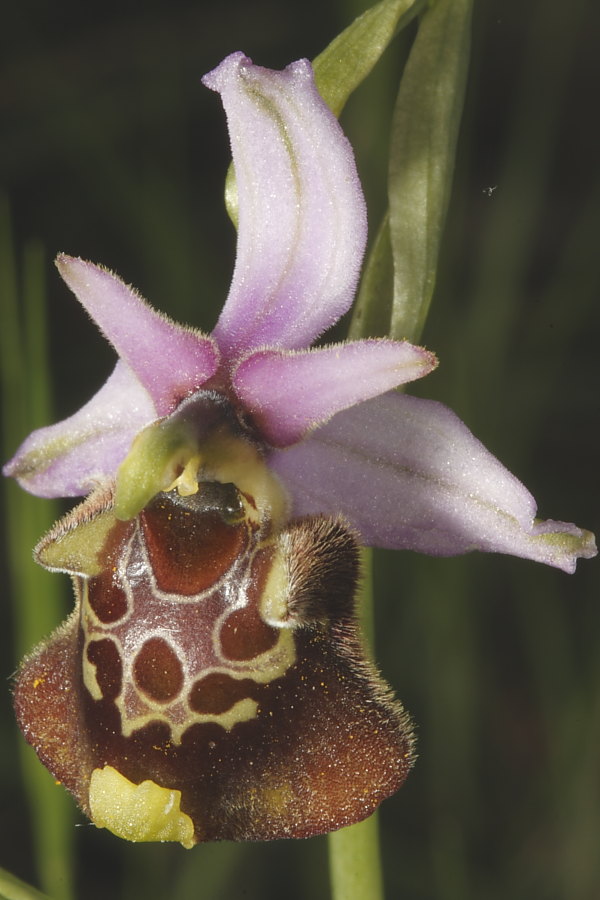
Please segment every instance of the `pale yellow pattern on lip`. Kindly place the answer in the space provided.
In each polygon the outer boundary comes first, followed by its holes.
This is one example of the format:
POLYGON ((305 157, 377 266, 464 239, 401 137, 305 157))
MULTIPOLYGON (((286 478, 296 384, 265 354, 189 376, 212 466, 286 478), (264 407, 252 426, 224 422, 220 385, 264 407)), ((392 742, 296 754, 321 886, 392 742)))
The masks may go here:
POLYGON ((162 712, 157 705, 148 704, 149 712, 134 717, 128 716, 122 693, 115 703, 121 714, 121 730, 123 735, 128 738, 136 731, 147 725, 157 722, 164 722, 170 727, 170 742, 175 745, 180 745, 184 733, 193 724, 214 723, 220 725, 227 732, 231 731, 236 724, 250 721, 258 716, 258 703, 250 698, 241 699, 225 712, 221 713, 199 713, 186 711, 186 717, 181 723, 176 723, 166 712, 162 712))

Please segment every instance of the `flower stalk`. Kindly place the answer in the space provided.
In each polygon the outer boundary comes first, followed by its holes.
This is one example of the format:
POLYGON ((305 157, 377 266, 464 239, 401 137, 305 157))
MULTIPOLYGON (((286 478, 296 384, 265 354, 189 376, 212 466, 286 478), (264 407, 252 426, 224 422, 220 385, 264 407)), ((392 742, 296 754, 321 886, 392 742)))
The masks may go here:
MULTIPOLYGON (((332 900, 363 900, 366 896, 373 900, 384 900, 384 879, 380 843, 379 812, 375 811, 371 816, 360 822, 328 834, 328 845, 329 870, 332 900)), ((362 553, 362 575, 359 606, 363 637, 368 655, 374 658, 375 623, 374 616, 373 565, 373 551, 365 547, 362 553)))

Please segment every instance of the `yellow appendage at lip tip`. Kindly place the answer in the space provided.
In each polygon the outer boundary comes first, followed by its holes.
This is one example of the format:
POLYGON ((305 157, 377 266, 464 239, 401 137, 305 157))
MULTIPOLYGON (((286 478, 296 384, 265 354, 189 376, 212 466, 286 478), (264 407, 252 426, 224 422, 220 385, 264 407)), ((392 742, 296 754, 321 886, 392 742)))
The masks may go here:
POLYGON ((149 779, 137 785, 127 779, 113 767, 106 766, 102 769, 94 769, 90 781, 89 802, 92 821, 98 827, 106 828, 119 837, 135 842, 166 841, 177 841, 188 850, 195 845, 193 821, 180 809, 181 791, 161 787, 149 779))

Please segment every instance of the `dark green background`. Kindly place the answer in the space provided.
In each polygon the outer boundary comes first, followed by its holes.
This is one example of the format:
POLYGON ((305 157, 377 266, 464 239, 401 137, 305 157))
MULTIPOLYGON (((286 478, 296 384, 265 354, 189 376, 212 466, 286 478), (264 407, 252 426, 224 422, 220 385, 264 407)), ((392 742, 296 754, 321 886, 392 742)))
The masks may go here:
MULTIPOLYGON (((314 57, 364 6, 359 2, 257 0, 129 3, 14 3, 4 10, 0 43, 0 175, 11 209, 17 265, 33 239, 45 249, 54 418, 70 414, 97 389, 112 367, 111 354, 53 270, 52 258, 59 250, 105 263, 171 316, 211 329, 226 293, 234 257, 234 233, 224 214, 222 190, 229 152, 219 99, 201 86, 199 77, 232 50, 243 49, 258 63, 277 68, 300 56, 314 57)), ((377 555, 377 653, 380 666, 418 723, 420 759, 405 788, 380 811, 388 898, 416 900, 595 900, 600 890, 600 621, 597 562, 584 562, 574 577, 519 560, 491 555, 439 560, 386 552, 377 555)), ((437 289, 423 341, 440 355, 440 368, 419 387, 421 394, 449 402, 488 446, 534 491, 542 513, 598 530, 599 149, 599 8, 595 0, 475 0, 473 59, 455 186, 437 289)), ((173 897, 206 900, 327 898, 326 839, 294 843, 206 846, 187 853, 176 846, 129 846, 81 821, 76 834, 79 898, 173 897)), ((10 708, 10 676, 17 664, 7 563, 3 558, 0 768, 0 865, 37 884, 30 824, 20 782, 16 730, 10 708)), ((384 204, 387 127, 407 39, 399 40, 349 104, 343 122, 353 142, 375 229, 384 204)))

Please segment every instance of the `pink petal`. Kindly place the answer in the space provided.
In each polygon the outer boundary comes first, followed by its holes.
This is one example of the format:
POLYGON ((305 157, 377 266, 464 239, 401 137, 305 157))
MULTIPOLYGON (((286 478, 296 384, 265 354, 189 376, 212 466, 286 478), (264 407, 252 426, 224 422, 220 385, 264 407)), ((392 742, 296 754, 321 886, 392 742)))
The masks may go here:
POLYGON ((158 415, 167 415, 180 400, 198 388, 215 373, 219 363, 219 352, 213 340, 191 329, 177 324, 151 308, 134 289, 124 284, 117 276, 100 266, 61 254, 56 261, 60 274, 123 360, 131 367, 152 398, 158 415))
POLYGON ((488 452, 452 411, 437 402, 391 393, 340 413, 302 444, 271 454, 271 464, 294 498, 294 515, 343 513, 368 544, 393 548, 410 549, 435 555, 452 555, 474 550, 495 551, 533 559, 572 572, 578 557, 590 558, 597 553, 592 535, 568 523, 535 521, 536 503, 525 487, 488 452))
POLYGON ((268 345, 291 349, 306 347, 349 308, 354 295, 366 239, 366 210, 351 148, 335 118, 316 90, 310 63, 301 59, 279 73, 255 66, 241 53, 234 53, 203 79, 207 86, 221 94, 228 120, 239 198, 239 232, 236 264, 229 296, 214 333, 223 352, 230 358, 244 350, 268 345))
POLYGON ((36 430, 23 443, 15 455, 3 468, 4 475, 15 477, 25 489, 39 496, 50 497, 83 495, 114 474, 117 468, 128 452, 132 440, 138 432, 157 417, 155 408, 149 395, 130 368, 120 360, 106 383, 88 403, 72 416, 59 423, 36 430))
POLYGON ((300 441, 308 431, 327 421, 338 412, 429 373, 438 364, 434 355, 407 342, 372 339, 305 351, 260 350, 253 353, 239 364, 232 377, 234 389, 263 435, 272 446, 285 447, 300 441))

